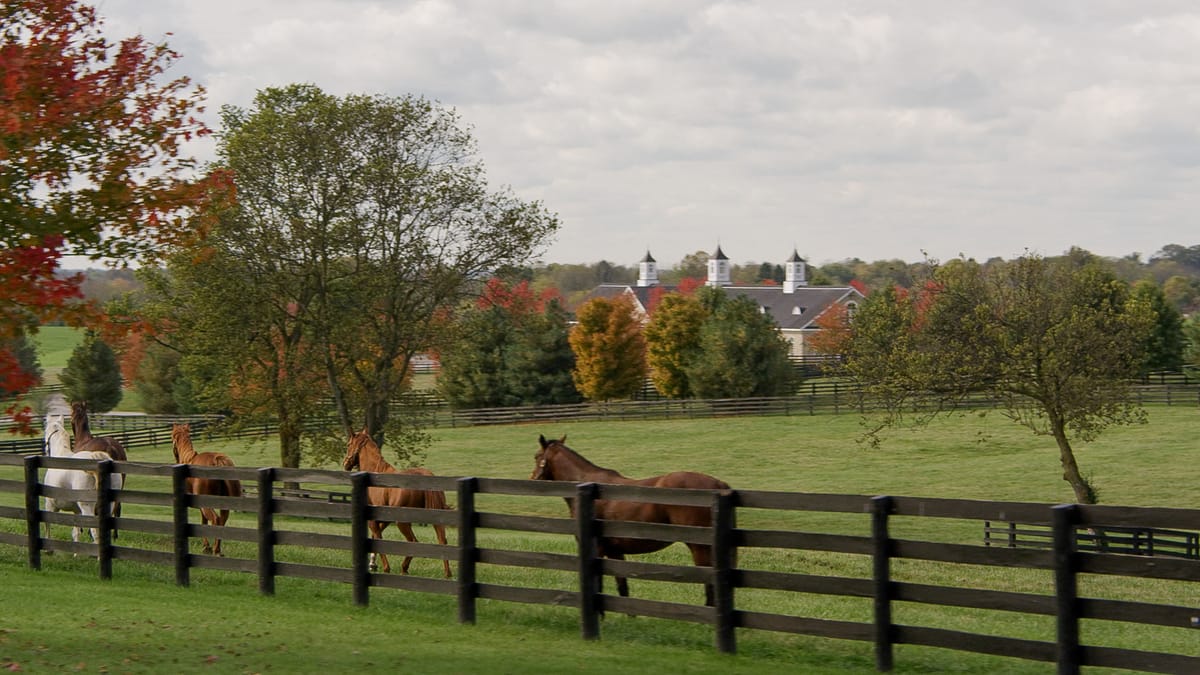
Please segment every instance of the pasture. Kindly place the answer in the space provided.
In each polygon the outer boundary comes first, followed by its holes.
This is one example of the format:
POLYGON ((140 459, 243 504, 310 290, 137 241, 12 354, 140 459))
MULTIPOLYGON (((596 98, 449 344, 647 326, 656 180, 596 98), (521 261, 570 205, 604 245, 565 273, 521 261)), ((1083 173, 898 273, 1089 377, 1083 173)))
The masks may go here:
MULTIPOLYGON (((338 634, 279 643, 280 632, 248 630, 246 638, 210 655, 233 670, 263 670, 274 662, 250 657, 255 650, 308 650, 308 663, 325 664, 330 650, 346 660, 319 669, 343 669, 373 658, 368 650, 346 655, 353 638, 337 629, 354 623, 380 625, 387 644, 397 643, 387 663, 407 663, 437 673, 437 656, 405 635, 427 636, 451 656, 444 672, 460 672, 499 663, 502 672, 620 671, 667 672, 683 667, 692 672, 745 672, 765 668, 806 672, 871 672, 870 645, 746 631, 739 639, 739 655, 729 658, 712 653, 710 632, 702 627, 613 615, 605 621, 601 643, 582 643, 571 611, 484 603, 476 627, 456 626, 451 601, 409 593, 375 593, 368 609, 350 607, 347 588, 292 580, 282 581, 276 598, 258 598, 252 578, 207 570, 196 574, 190 589, 173 588, 169 570, 122 564, 108 585, 89 578, 95 562, 59 556, 45 559, 41 575, 29 572, 19 551, 0 546, 6 579, 19 578, 12 605, 26 607, 32 624, 53 622, 54 608, 39 605, 36 594, 60 587, 60 572, 79 585, 72 597, 100 592, 125 620, 91 619, 110 631, 135 616, 119 608, 117 596, 144 593, 168 602, 138 597, 138 615, 178 628, 172 617, 182 604, 233 605, 218 612, 264 617, 284 622, 297 614, 315 616, 310 625, 288 627, 286 635, 338 634)), ((995 416, 948 419, 921 433, 898 432, 879 450, 856 445, 855 416, 568 424, 437 430, 426 463, 436 474, 526 478, 532 469, 538 434, 562 436, 594 462, 635 477, 688 468, 719 476, 738 488, 833 493, 882 494, 1050 502, 1069 500, 1070 491, 1059 477, 1054 446, 995 416)), ((1193 506, 1198 475, 1191 441, 1197 409, 1153 408, 1150 425, 1112 430, 1091 446, 1078 448, 1081 466, 1098 483, 1104 503, 1146 506, 1193 506)), ((913 647, 899 647, 896 660, 897 672, 1048 672, 1050 665, 913 647)), ((1053 620, 1020 615, 1006 618, 920 606, 903 610, 934 616, 947 626, 969 621, 974 630, 1053 639, 1053 620)), ((0 651, 9 661, 68 666, 77 661, 36 661, 53 652, 95 662, 95 651, 66 636, 52 649, 38 650, 17 628, 0 634, 0 646, 23 644, 19 651, 0 651)), ((845 556, 793 551, 756 564, 812 569, 827 574, 860 575, 859 563, 845 556)), ((922 521, 897 535, 935 541, 979 542, 981 523, 922 521)), ((1177 597, 1179 591, 1196 592, 1169 582, 1150 582, 1122 589, 1102 578, 1087 581, 1096 592, 1190 604, 1198 599, 1177 597)), ((226 452, 241 466, 274 465, 275 448, 267 442, 216 443, 197 438, 197 449, 226 452)), ((990 570, 971 581, 990 588, 1045 591, 1050 579, 1022 570, 990 570)), ((1138 627, 1097 625, 1086 630, 1112 633, 1124 645, 1162 639, 1178 652, 1195 654, 1196 633, 1146 639, 1138 627)), ((866 608, 851 600, 812 595, 804 614, 861 620, 866 608)), ((901 565, 896 574, 933 582, 962 575, 961 565, 901 565)), ((697 589, 633 581, 634 597, 691 597, 697 589)), ((138 650, 130 663, 109 666, 121 670, 170 666, 172 656, 138 650)), ((820 514, 801 528, 825 531, 846 527, 837 516, 820 514)), ((131 455, 132 462, 172 462, 169 446, 131 455)), ((537 586, 539 572, 504 569, 514 584, 537 586)), ((531 512, 565 517, 563 501, 553 498, 531 512)), ((440 564, 427 559, 414 562, 415 574, 434 577, 440 564)), ((532 535, 498 534, 506 547, 521 548, 532 535)), ((687 550, 677 545, 655 555, 672 562, 685 559, 687 550)), ((228 542, 229 555, 253 556, 252 543, 228 542)), ((253 514, 235 514, 233 520, 252 527, 253 514)), ((203 646, 195 644, 188 653, 202 661, 203 646)), ((417 536, 430 542, 431 528, 421 527, 417 536)), ((334 532, 345 527, 332 522, 322 527, 334 532)), ((211 618, 198 623, 219 626, 221 621, 211 618)), ((142 633, 155 633, 151 624, 142 624, 142 633)))

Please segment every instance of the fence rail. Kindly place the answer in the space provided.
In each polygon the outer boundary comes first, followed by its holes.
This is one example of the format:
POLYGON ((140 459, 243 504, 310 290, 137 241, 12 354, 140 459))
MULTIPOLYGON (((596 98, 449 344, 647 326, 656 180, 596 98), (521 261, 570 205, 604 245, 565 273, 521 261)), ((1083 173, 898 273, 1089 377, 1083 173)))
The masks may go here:
MULTIPOLYGON (((104 461, 58 460, 32 456, 0 456, 0 466, 23 467, 23 480, 0 479, 0 492, 24 494, 24 508, 0 506, 0 519, 18 522, 0 529, 0 544, 26 547, 30 566, 40 569, 42 552, 60 550, 97 556, 100 577, 112 577, 114 560, 173 566, 178 585, 189 585, 191 568, 218 569, 257 575, 260 593, 273 594, 277 577, 297 577, 350 585, 353 603, 367 605, 373 588, 456 595, 460 622, 475 623, 478 599, 576 607, 583 638, 599 637, 601 612, 610 611, 711 625, 717 649, 734 652, 739 628, 872 642, 878 670, 892 669, 894 644, 911 644, 1057 663, 1059 673, 1077 673, 1083 665, 1171 673, 1200 673, 1193 640, 1179 654, 1084 643, 1078 627, 1083 620, 1115 621, 1175 628, 1200 627, 1200 607, 1087 597, 1079 592, 1077 577, 1083 573, 1148 578, 1191 584, 1173 597, 1196 599, 1200 560, 1123 555, 1080 549, 1076 533, 1078 527, 1200 529, 1200 510, 1039 504, 903 497, 790 493, 745 490, 707 491, 467 477, 455 478, 271 468, 205 468, 104 461), (1052 547, 1046 550, 898 539, 890 534, 891 521, 900 518, 1026 521, 1051 528, 1052 547), (1054 641, 990 635, 894 622, 891 608, 899 602, 1055 617, 1054 641), (891 576, 894 559, 1022 568, 1049 573, 1054 581, 1052 594, 983 590, 968 579, 963 587, 919 583, 891 576), (40 469, 65 461, 98 472, 97 517, 51 514, 40 511, 40 469), (597 542, 607 535, 711 544, 712 566, 696 567, 597 558, 597 542), (871 621, 848 621, 799 615, 737 599, 736 589, 842 596, 872 603, 871 621), (710 506, 714 525, 704 528, 596 520, 593 505, 604 498, 710 506), (748 552, 782 550, 839 552, 871 560, 867 576, 832 577, 802 572, 790 566, 755 567, 748 552), (711 606, 604 594, 599 581, 605 576, 708 585, 713 590, 711 606), (459 529, 457 546, 367 539, 367 520, 379 518, 448 525, 459 529), (820 533, 738 525, 739 512, 765 512, 787 519, 787 513, 820 512, 839 514, 853 521, 849 532, 820 533), (458 506, 444 511, 374 507, 366 503, 369 486, 394 486, 455 492, 458 506), (458 564, 456 580, 375 574, 367 567, 368 552, 438 558, 458 564), (572 519, 475 509, 477 495, 574 499, 572 519), (480 579, 479 565, 535 568, 576 578, 565 587, 518 587, 480 579), (570 539, 576 551, 494 549, 481 536, 493 529, 552 534, 570 539), (256 486, 241 498, 187 495, 184 486, 191 476, 234 478, 256 486), (254 558, 217 558, 189 553, 190 539, 200 536, 256 543, 254 558), (188 511, 204 505, 256 514, 254 527, 213 527, 191 522, 188 511), (320 547, 349 553, 348 567, 334 567, 282 556, 283 548, 320 547), (99 528, 97 543, 76 543, 42 537, 43 522, 99 528), (348 502, 283 494, 280 482, 328 485, 330 493, 349 494, 348 502), (118 470, 135 481, 170 483, 166 490, 110 490, 106 477, 118 470), (345 519, 342 533, 300 531, 292 519, 345 519), (114 528, 164 540, 151 550, 112 542, 114 528), (138 508, 138 516, 112 517, 108 504, 115 499, 138 508)), ((802 608, 805 602, 789 601, 779 606, 802 608)))

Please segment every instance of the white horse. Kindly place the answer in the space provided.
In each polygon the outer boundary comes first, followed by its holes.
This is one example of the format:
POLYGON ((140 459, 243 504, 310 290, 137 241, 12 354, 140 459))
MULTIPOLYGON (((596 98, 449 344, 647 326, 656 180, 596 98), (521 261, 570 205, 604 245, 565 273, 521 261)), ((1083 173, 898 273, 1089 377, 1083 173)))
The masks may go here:
MULTIPOLYGON (((85 497, 73 502, 60 500, 49 496, 44 497, 45 510, 49 512, 66 511, 76 511, 83 516, 94 516, 98 483, 98 471, 52 468, 47 470, 42 485, 66 489, 90 492, 92 496, 90 500, 85 497)), ((68 457, 98 461, 112 459, 107 453, 96 451, 73 453, 65 427, 64 415, 47 415, 45 423, 44 442, 44 453, 52 457, 68 457)), ((123 483, 121 475, 115 472, 111 477, 111 484, 114 489, 120 489, 123 483)), ((72 541, 78 542, 81 535, 81 528, 75 525, 72 532, 72 541)), ((97 528, 89 528, 93 543, 98 539, 97 528)), ((50 538, 51 523, 45 522, 46 538, 50 538)))

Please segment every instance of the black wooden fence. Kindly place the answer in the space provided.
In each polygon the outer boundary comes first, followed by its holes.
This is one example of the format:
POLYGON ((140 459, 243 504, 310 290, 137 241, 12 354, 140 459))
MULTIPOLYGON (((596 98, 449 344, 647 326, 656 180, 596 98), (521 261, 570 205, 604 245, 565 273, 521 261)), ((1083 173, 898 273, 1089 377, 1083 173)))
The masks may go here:
POLYGON ((274 594, 276 577, 297 577, 350 584, 354 603, 368 604, 371 587, 457 595, 460 621, 475 622, 478 599, 578 607, 582 636, 595 639, 600 633, 599 612, 610 611, 711 625, 718 650, 736 651, 736 629, 754 629, 873 642, 878 670, 891 670, 895 644, 921 645, 1057 663, 1059 672, 1076 673, 1082 665, 1171 673, 1200 673, 1200 658, 1195 652, 1165 653, 1081 643, 1079 625, 1085 619, 1181 628, 1200 627, 1200 609, 1195 606, 1200 560, 1118 555, 1078 550, 1074 533, 1077 527, 1153 527, 1200 531, 1200 510, 1035 504, 899 497, 789 493, 741 490, 720 492, 468 477, 455 478, 271 468, 241 469, 103 462, 33 456, 0 456, 0 466, 23 466, 24 479, 0 479, 0 493, 23 493, 24 507, 0 506, 0 520, 19 520, 25 527, 0 528, 0 543, 26 547, 30 566, 40 568, 42 551, 67 551, 98 556, 100 577, 112 577, 114 560, 174 566, 177 584, 190 584, 189 569, 208 568, 256 574, 261 593, 274 594), (1054 545, 1048 550, 906 540, 889 534, 893 521, 902 517, 1016 521, 1050 526, 1054 545), (897 623, 891 610, 898 602, 1026 613, 1056 618, 1055 641, 1043 641, 897 623), (900 560, 1038 569, 1052 573, 1053 595, 933 585, 892 578, 892 562, 900 560), (736 604, 738 589, 764 589, 789 593, 843 596, 871 601, 872 621, 843 621, 784 614, 736 604), (702 568, 631 561, 597 560, 595 543, 600 535, 654 538, 714 545, 714 565, 702 568), (737 550, 830 551, 870 557, 870 574, 860 579, 737 566, 737 550), (597 498, 711 506, 715 517, 711 528, 594 520, 591 506, 597 498), (1190 582, 1179 597, 1192 599, 1192 606, 1082 597, 1076 583, 1080 574, 1135 577, 1190 582), (39 498, 78 496, 40 484, 41 468, 78 468, 82 466, 99 471, 98 517, 42 512, 39 498), (712 607, 603 594, 598 581, 603 575, 713 585, 715 602, 712 607), (785 518, 788 511, 860 514, 863 535, 737 526, 737 513, 768 513, 785 518), (367 519, 403 520, 458 528, 457 546, 368 540, 367 519), (441 490, 457 494, 457 507, 447 511, 370 507, 365 499, 369 485, 441 490), (376 574, 367 569, 367 552, 454 560, 459 569, 455 580, 376 574), (481 511, 475 507, 478 495, 573 498, 578 505, 574 519, 481 511), (480 545, 479 533, 492 529, 556 534, 576 537, 576 553, 504 550, 480 545), (572 588, 526 588, 479 581, 479 565, 511 566, 568 572, 578 579, 572 588), (187 476, 237 479, 255 484, 252 497, 195 497, 183 491, 187 476), (257 514, 255 528, 203 526, 189 520, 189 509, 203 505, 257 514), (199 536, 257 543, 254 559, 190 554, 189 539, 199 536), (313 547, 351 552, 348 566, 336 567, 280 559, 280 547, 313 547), (281 482, 330 485, 350 494, 349 501, 295 499, 278 494, 281 482), (96 544, 43 538, 40 526, 46 522, 99 528, 96 544), (344 534, 299 531, 277 525, 276 517, 346 520, 344 534), (170 545, 153 550, 113 543, 112 531, 155 534, 170 545), (163 491, 124 489, 115 495, 104 478, 115 470, 134 478, 132 485, 169 484, 163 491), (117 498, 141 512, 157 512, 159 517, 112 517, 104 506, 117 498))

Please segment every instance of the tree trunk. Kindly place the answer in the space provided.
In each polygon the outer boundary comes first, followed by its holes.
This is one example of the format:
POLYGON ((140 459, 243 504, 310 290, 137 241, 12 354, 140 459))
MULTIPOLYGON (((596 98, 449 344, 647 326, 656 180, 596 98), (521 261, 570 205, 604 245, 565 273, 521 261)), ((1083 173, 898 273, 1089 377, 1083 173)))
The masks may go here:
MULTIPOLYGON (((294 420, 287 418, 281 418, 279 431, 281 466, 285 468, 299 468, 301 456, 301 431, 302 427, 299 420, 294 420)), ((299 489, 299 484, 294 482, 285 482, 283 488, 288 489, 299 489)))
POLYGON ((1073 451, 1065 431, 1065 424, 1062 420, 1052 416, 1050 420, 1052 432, 1060 451, 1060 460, 1064 471, 1063 477, 1071 486, 1075 495, 1076 502, 1080 504, 1095 504, 1095 497, 1092 488, 1082 476, 1074 456, 1073 451))

